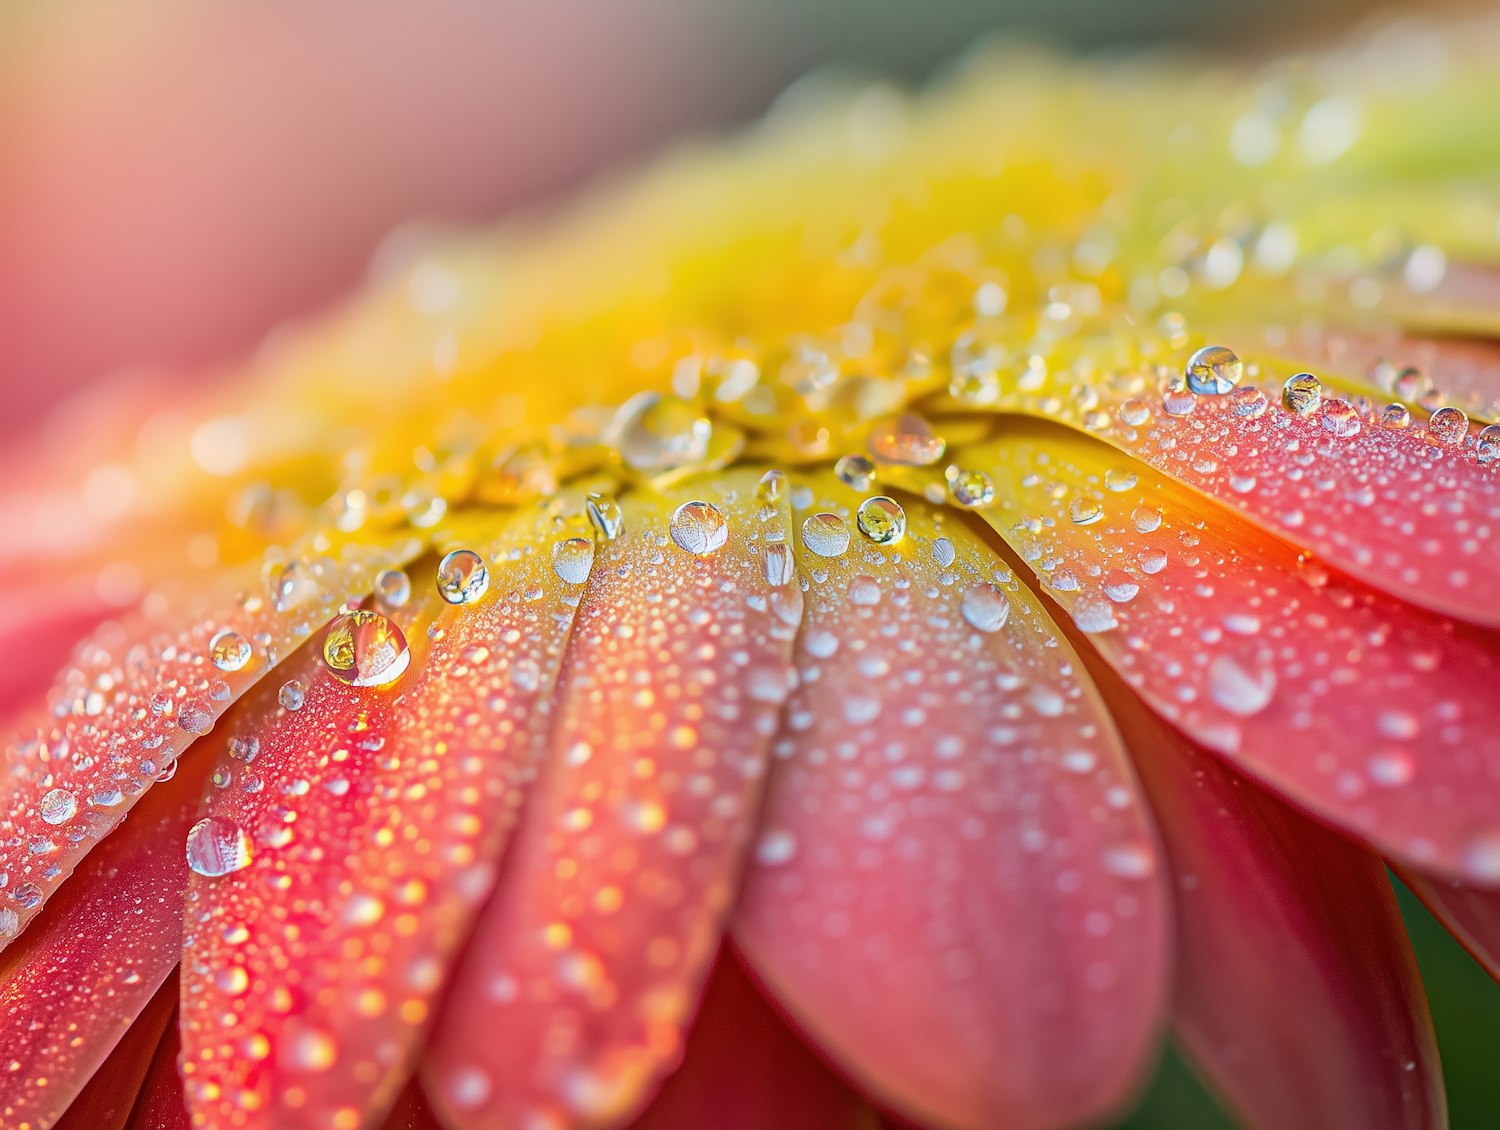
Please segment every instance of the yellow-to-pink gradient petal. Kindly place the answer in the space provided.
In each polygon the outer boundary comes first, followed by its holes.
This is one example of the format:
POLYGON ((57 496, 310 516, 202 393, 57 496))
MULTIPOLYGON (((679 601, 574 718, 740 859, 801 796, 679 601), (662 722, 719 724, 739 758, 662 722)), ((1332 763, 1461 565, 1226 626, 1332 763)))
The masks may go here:
POLYGON ((1161 833, 1174 885, 1176 920, 1175 1024, 1186 1049, 1214 1086, 1250 1125, 1281 1130, 1435 1130, 1446 1125, 1441 1068, 1421 979, 1383 863, 1378 856, 1303 816, 1158 719, 1097 658, 1091 665, 1133 756, 1161 833))
POLYGON ((738 473, 693 481, 667 496, 639 490, 622 499, 623 532, 599 544, 559 682, 549 758, 530 800, 492 901, 483 912, 446 999, 425 1073, 430 1096, 454 1130, 620 1125, 643 1106, 657 1081, 677 1060, 737 891, 744 850, 759 809, 768 750, 788 688, 801 592, 784 580, 779 561, 788 536, 786 502, 758 499, 755 474, 738 473))
POLYGON ((1339 573, 1169 478, 1083 436, 1020 425, 972 457, 995 476, 996 504, 983 515, 1014 548, 1101 654, 1155 710, 1256 779, 1400 860, 1479 883, 1500 883, 1500 699, 1492 692, 1500 678, 1500 648, 1489 634, 1422 611, 1339 573))
POLYGON ((967 1128, 1064 1126, 1100 1119, 1127 1102, 1150 1060, 1163 1007, 1169 932, 1167 900, 1157 846, 1131 771, 1101 700, 1038 601, 966 523, 907 500, 904 535, 890 539, 852 490, 820 478, 799 512, 798 570, 809 589, 797 656, 799 681, 776 744, 771 792, 734 931, 755 969, 802 1028, 875 1096, 924 1125, 967 1128))
MULTIPOLYGON (((196 874, 190 887, 189 934, 184 971, 185 1027, 193 1104, 216 1124, 285 1128, 359 1125, 387 1110, 413 1069, 441 985, 476 911, 490 891, 505 842, 544 744, 553 685, 582 584, 560 580, 549 552, 555 522, 537 507, 494 522, 460 553, 479 553, 489 574, 488 589, 469 604, 440 600, 432 569, 384 578, 376 593, 401 594, 398 607, 377 598, 369 612, 405 627, 410 649, 405 656, 370 654, 390 666, 365 672, 366 687, 347 687, 315 653, 297 671, 277 716, 232 742, 214 771, 203 819, 245 835, 250 857, 243 868, 221 876, 196 874)), ((340 620, 312 650, 339 645, 340 620)), ((368 647, 379 648, 387 637, 369 636, 368 647)))

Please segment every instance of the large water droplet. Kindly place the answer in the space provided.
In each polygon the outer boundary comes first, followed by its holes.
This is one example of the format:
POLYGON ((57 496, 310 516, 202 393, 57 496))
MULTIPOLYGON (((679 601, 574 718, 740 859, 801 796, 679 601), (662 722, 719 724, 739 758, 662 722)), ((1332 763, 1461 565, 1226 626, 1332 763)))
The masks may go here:
POLYGON ((1432 414, 1427 425, 1427 433, 1429 438, 1438 445, 1446 447, 1460 447, 1467 437, 1469 421, 1467 415, 1456 407, 1448 406, 1440 408, 1432 414))
POLYGON ((962 469, 956 466, 950 466, 946 473, 950 496, 954 503, 966 509, 981 509, 990 505, 994 499, 994 486, 991 477, 983 471, 962 469))
POLYGON ((1490 424, 1481 430, 1476 437, 1475 452, 1478 462, 1482 464, 1488 464, 1500 459, 1500 424, 1490 424))
MULTIPOLYGON (((906 516, 901 506, 892 499, 884 496, 875 496, 862 501, 856 513, 856 523, 861 533, 874 543, 884 545, 896 544, 904 537, 906 530, 906 516)), ((804 540, 806 543, 806 525, 804 525, 804 540)))
POLYGON ((1237 386, 1243 374, 1243 366, 1237 355, 1225 346, 1210 345, 1197 350, 1189 359, 1185 371, 1188 389, 1195 393, 1205 395, 1225 395, 1237 386))
POLYGON ((1114 629, 1118 626, 1113 606, 1107 598, 1099 594, 1085 593, 1080 595, 1074 604, 1072 614, 1075 624, 1079 630, 1085 633, 1098 633, 1114 629))
POLYGON ((1270 703, 1276 688, 1275 672, 1266 667, 1244 664, 1234 657, 1226 654, 1217 656, 1210 665, 1208 671, 1208 689, 1210 697, 1225 710, 1238 716, 1249 716, 1260 712, 1270 703))
POLYGON ((930 424, 922 417, 911 412, 882 421, 873 429, 869 441, 869 450, 876 460, 883 463, 912 466, 928 466, 940 460, 946 450, 946 441, 934 434, 930 424))
POLYGON ((190 698, 181 703, 177 710, 177 724, 182 730, 195 735, 202 735, 212 729, 214 722, 214 715, 209 705, 200 699, 190 698))
POLYGON ((40 801, 39 810, 42 820, 49 825, 58 825, 64 823, 75 815, 78 807, 75 795, 68 790, 56 788, 46 793, 40 801))
POLYGON ((857 491, 866 491, 872 486, 876 478, 876 466, 871 459, 863 455, 854 454, 841 457, 835 465, 835 475, 846 485, 857 491))
POLYGON ((339 616, 329 626, 323 643, 323 659, 330 672, 342 682, 355 687, 375 687, 388 685, 400 677, 409 666, 410 654, 404 634, 393 622, 378 612, 359 610, 339 616))
POLYGON ((1348 438, 1358 433, 1361 429, 1361 421, 1357 409, 1347 401, 1340 399, 1335 399, 1324 402, 1320 423, 1323 429, 1335 436, 1342 438, 1348 438))
POLYGON ((674 397, 665 397, 655 392, 643 392, 632 398, 620 409, 611 425, 610 434, 622 459, 634 469, 649 472, 672 470, 703 461, 707 454, 712 436, 712 423, 694 404, 674 397))
POLYGON ((589 538, 573 537, 556 543, 553 548, 552 561, 554 572, 564 581, 571 584, 581 584, 587 581, 591 571, 595 554, 595 543, 589 538))
POLYGON ((726 544, 729 530, 728 518, 718 507, 706 501, 695 500, 681 504, 670 518, 669 531, 673 542, 684 551, 697 556, 706 556, 715 553, 726 544))
POLYGON ((1282 389, 1282 404, 1287 410, 1295 415, 1305 417, 1314 414, 1321 405, 1323 392, 1321 383, 1315 374, 1304 372, 1293 375, 1285 382, 1282 389))
POLYGON ((982 582, 972 585, 966 589, 961 599, 960 610, 964 620, 978 631, 990 633, 999 631, 1007 621, 1010 610, 1010 603, 1005 593, 993 584, 982 582))
POLYGON ((235 631, 226 629, 217 633, 210 642, 210 656, 214 666, 223 671, 234 672, 243 669, 250 661, 252 654, 251 644, 235 631))
POLYGON ((446 602, 457 605, 470 604, 480 599, 488 589, 489 581, 488 570, 479 554, 469 549, 457 549, 445 555, 438 566, 436 581, 439 593, 446 602))
POLYGON ((850 533, 846 522, 839 515, 829 512, 821 512, 806 519, 802 528, 803 543, 808 550, 820 556, 832 558, 840 556, 847 551, 850 541, 850 533))
POLYGON ((189 867, 196 874, 207 877, 218 877, 241 870, 250 864, 253 854, 251 839, 238 824, 224 818, 209 817, 199 821, 189 831, 186 841, 186 856, 189 867))

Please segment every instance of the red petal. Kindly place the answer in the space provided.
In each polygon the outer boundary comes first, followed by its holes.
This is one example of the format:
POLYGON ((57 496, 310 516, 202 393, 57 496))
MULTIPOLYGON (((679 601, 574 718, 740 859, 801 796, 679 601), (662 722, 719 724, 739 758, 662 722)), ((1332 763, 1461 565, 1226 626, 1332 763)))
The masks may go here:
POLYGON ((879 1122, 871 1105, 832 1073, 785 1024, 748 976, 736 956, 726 948, 719 958, 688 1041, 682 1064, 630 1130, 766 1130, 875 1130, 879 1122))
POLYGON ((0 781, 0 871, 8 876, 0 908, 15 916, 14 928, 22 928, 101 837, 113 829, 161 772, 281 655, 293 648, 347 596, 370 585, 372 565, 389 554, 365 550, 338 564, 329 560, 300 566, 309 583, 293 591, 297 606, 276 612, 257 578, 255 590, 237 601, 147 599, 144 613, 127 622, 105 624, 79 652, 77 661, 59 676, 49 696, 47 717, 4 744, 0 781), (251 659, 237 671, 221 670, 209 659, 210 642, 221 629, 231 629, 252 647, 251 659))
POLYGON ((1382 860, 1300 815, 1150 715, 1125 686, 1101 667, 1097 674, 1135 759, 1163 836, 1177 894, 1176 1023, 1189 1053, 1250 1125, 1289 1130, 1423 1130, 1445 1125, 1441 1068, 1420 976, 1382 860))
MULTIPOLYGON (((793 586, 779 589, 768 583, 761 548, 786 532, 786 510, 754 500, 754 476, 736 474, 698 482, 671 498, 635 493, 624 500, 625 533, 602 545, 563 668, 550 753, 493 900, 482 916, 447 1001, 426 1074, 429 1094, 452 1127, 617 1125, 627 1120, 682 1052, 682 1039, 719 944, 723 920, 734 898, 745 844, 758 808, 769 740, 790 679, 790 651, 801 596, 793 586), (728 544, 704 556, 692 555, 668 537, 674 505, 703 498, 721 507, 728 520, 728 544)), ((690 518, 676 529, 688 545, 710 549, 712 524, 690 518)))
POLYGON ((314 657, 297 673, 307 688, 305 702, 243 732, 216 768, 203 816, 250 838, 253 851, 247 867, 219 877, 194 875, 189 888, 189 934, 184 961, 184 1040, 192 1106, 213 1125, 353 1128, 386 1111, 411 1073, 433 1002, 456 950, 493 882, 496 864, 546 735, 547 706, 580 587, 558 582, 550 552, 551 517, 528 512, 508 523, 503 535, 475 543, 496 568, 489 594, 476 604, 453 606, 439 600, 429 573, 413 631, 425 661, 387 687, 347 687, 314 657))
MULTIPOLYGON (((811 587, 797 658, 802 683, 788 706, 763 830, 734 931, 756 970, 798 1022, 873 1094, 919 1120, 959 1127, 1070 1125, 1104 1116, 1128 1100, 1151 1056, 1165 993, 1167 909, 1154 840, 1129 768, 1100 700, 1039 603, 970 530, 919 505, 909 508, 906 538, 884 550, 860 536, 842 556, 798 558, 811 587), (1001 599, 1008 602, 1008 619, 995 628, 1001 599)), ((819 488, 846 514, 858 497, 825 482, 819 488)))
POLYGON ((1383 853, 1449 874, 1500 880, 1500 696, 1500 648, 1484 633, 1466 630, 1335 574, 1173 481, 1082 437, 1050 428, 1043 434, 1018 430, 972 457, 996 473, 996 504, 985 516, 1033 567, 1044 586, 1090 635, 1097 650, 1154 709, 1256 779, 1382 848, 1383 853))
POLYGON ((178 992, 177 982, 174 976, 164 983, 121 1040, 56 1123, 53 1130, 121 1130, 127 1123, 168 1025, 175 1024, 178 992))
POLYGON ((157 1051, 130 1120, 130 1130, 188 1130, 192 1125, 185 1102, 182 1081, 178 1068, 178 1060, 181 1048, 178 1026, 172 1023, 167 1029, 157 1051))

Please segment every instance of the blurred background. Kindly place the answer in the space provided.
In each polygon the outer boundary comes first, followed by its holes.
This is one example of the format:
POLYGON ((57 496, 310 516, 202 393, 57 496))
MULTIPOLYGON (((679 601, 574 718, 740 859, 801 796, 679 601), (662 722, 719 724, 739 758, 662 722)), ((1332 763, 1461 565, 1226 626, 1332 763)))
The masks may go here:
MULTIPOLYGON (((208 4, 201 1, 0 0, 0 441, 0 463, 63 397, 124 370, 205 371, 248 351, 278 321, 314 314, 351 289, 384 235, 407 219, 489 222, 519 207, 544 205, 586 179, 645 160, 665 146, 754 119, 789 82, 817 67, 838 66, 916 82, 985 34, 1018 34, 1087 52, 1189 47, 1244 62, 1288 43, 1309 43, 1394 14, 1360 0, 425 0, 421 5, 345 0, 208 4)), ((1491 1060, 1500 1042, 1500 991, 1409 898, 1405 899, 1441 1040, 1455 1127, 1492 1127, 1500 1096, 1491 1060)), ((1172 1054, 1127 1126, 1134 1130, 1211 1130, 1231 1124, 1172 1054)))

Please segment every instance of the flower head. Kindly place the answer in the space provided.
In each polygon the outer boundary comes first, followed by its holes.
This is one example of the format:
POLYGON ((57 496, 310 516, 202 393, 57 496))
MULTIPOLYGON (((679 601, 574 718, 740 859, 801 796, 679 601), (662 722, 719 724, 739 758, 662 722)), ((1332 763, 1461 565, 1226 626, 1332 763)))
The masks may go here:
POLYGON ((1383 864, 1397 866, 1483 959, 1493 961, 1500 862, 1500 431, 1494 55, 1489 32, 1372 44, 1246 77, 1170 62, 1084 66, 1010 52, 977 57, 948 87, 917 97, 879 86, 788 109, 735 145, 675 161, 540 230, 391 248, 363 297, 332 322, 271 341, 237 384, 182 405, 146 399, 122 428, 135 450, 92 469, 76 502, 17 492, 7 576, 9 641, 91 632, 42 703, 22 702, 0 789, 0 984, 5 1126, 50 1126, 89 1080, 148 1079, 140 1107, 207 1127, 371 1127, 396 1108, 456 1129, 699 1125, 731 1095, 747 1126, 859 1125, 875 1104, 922 1125, 1052 1127, 1097 1121, 1128 1103, 1169 1021, 1207 1077, 1254 1125, 1435 1126, 1443 1103, 1430 1020, 1383 864), (750 1063, 776 1073, 749 1092, 734 1077, 750 1063), (788 1028, 850 1080, 828 1076, 788 1028))

